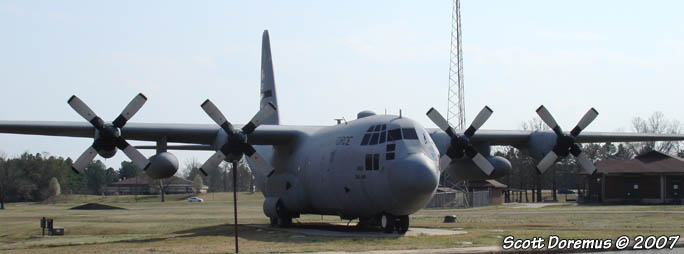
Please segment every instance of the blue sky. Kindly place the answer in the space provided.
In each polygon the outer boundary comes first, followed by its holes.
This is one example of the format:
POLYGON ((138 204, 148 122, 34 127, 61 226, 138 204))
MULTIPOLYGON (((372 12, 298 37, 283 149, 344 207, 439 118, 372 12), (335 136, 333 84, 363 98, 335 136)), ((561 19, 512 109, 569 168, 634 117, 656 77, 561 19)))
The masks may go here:
MULTIPOLYGON (((103 118, 113 120, 136 93, 144 92, 149 101, 131 121, 138 122, 212 123, 198 105, 207 98, 212 99, 234 123, 247 122, 258 108, 260 38, 264 28, 270 31, 282 124, 328 125, 335 118, 354 119, 357 112, 365 109, 396 114, 400 111, 428 127, 434 127, 424 113, 433 106, 445 113, 447 102, 451 1, 211 1, 201 2, 167 1, 4 1, 0 2, 0 83, 3 89, 0 101, 0 120, 82 120, 65 102, 73 94, 77 94, 103 118)), ((562 126, 569 130, 592 105, 601 113, 589 131, 630 130, 630 121, 635 116, 648 117, 654 110, 662 111, 667 117, 682 120, 684 85, 681 76, 684 65, 684 1, 469 1, 462 2, 465 87, 467 122, 486 104, 495 111, 483 129, 519 129, 521 123, 535 117, 534 110, 542 103, 549 108, 562 126)), ((43 151, 62 156, 78 156, 93 140, 0 134, 0 150, 9 155, 43 151)), ((181 161, 194 156, 201 162, 210 156, 209 152, 178 152, 181 161)), ((125 156, 119 153, 106 164, 116 167, 125 156)))

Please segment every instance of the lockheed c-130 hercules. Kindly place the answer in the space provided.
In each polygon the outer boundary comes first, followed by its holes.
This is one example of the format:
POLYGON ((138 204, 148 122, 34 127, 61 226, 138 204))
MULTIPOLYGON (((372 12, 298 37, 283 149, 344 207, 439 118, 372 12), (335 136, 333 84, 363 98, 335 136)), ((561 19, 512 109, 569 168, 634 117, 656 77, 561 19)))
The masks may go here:
POLYGON ((135 97, 113 122, 106 122, 99 117, 78 97, 72 96, 67 103, 88 122, 19 121, 0 121, 0 133, 7 133, 94 138, 94 142, 73 164, 73 170, 80 174, 97 154, 107 158, 112 157, 119 148, 151 177, 157 179, 169 177, 175 174, 178 168, 178 159, 167 150, 210 150, 215 152, 200 168, 203 174, 208 169, 216 167, 223 161, 236 161, 245 155, 255 175, 257 186, 265 196, 263 211, 275 225, 286 226, 302 214, 336 215, 344 219, 359 219, 360 223, 379 226, 386 232, 407 232, 409 225, 409 215, 423 208, 435 193, 441 172, 446 171, 453 180, 493 179, 503 176, 512 166, 505 158, 490 155, 490 145, 507 145, 528 150, 530 155, 540 161, 537 168, 541 174, 560 158, 572 154, 582 169, 588 173, 595 171, 593 163, 582 151, 578 143, 684 140, 684 135, 593 132, 582 132, 599 114, 591 108, 570 132, 564 132, 544 106, 537 108, 537 114, 554 131, 479 130, 494 111, 485 106, 466 130, 454 129, 433 107, 426 114, 439 128, 425 128, 415 121, 400 115, 376 115, 369 111, 359 112, 357 119, 330 126, 299 126, 279 125, 278 107, 268 31, 264 31, 262 41, 261 82, 261 100, 259 112, 246 125, 232 125, 211 101, 207 100, 200 106, 218 125, 204 124, 126 123, 143 105, 147 99, 142 93, 135 97), (156 154, 148 159, 126 140, 155 141, 155 146, 142 146, 137 148, 156 149, 156 154))

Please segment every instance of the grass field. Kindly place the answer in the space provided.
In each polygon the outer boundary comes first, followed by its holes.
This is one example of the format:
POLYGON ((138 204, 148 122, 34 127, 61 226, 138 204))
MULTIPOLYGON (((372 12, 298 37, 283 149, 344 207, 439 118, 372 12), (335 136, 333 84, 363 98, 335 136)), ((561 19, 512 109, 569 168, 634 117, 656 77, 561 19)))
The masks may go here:
MULTIPOLYGON (((234 251, 232 193, 203 194, 204 203, 188 203, 183 196, 168 195, 167 202, 160 203, 157 196, 139 196, 137 202, 133 196, 72 196, 57 204, 10 203, 5 210, 0 210, 0 251, 11 253, 155 253, 225 253, 234 251), (55 219, 55 226, 66 227, 66 236, 40 237, 39 219, 44 216, 55 219), (68 210, 75 205, 94 202, 126 208, 128 210, 68 210)), ((258 229, 240 225, 240 251, 246 253, 276 252, 280 253, 346 250, 445 248, 469 246, 487 246, 500 245, 504 236, 513 235, 517 238, 530 238, 536 236, 558 235, 563 238, 616 238, 621 235, 635 235, 642 234, 667 235, 682 234, 684 230, 684 206, 579 206, 570 203, 542 208, 517 208, 520 204, 513 204, 467 209, 423 210, 411 216, 411 226, 462 230, 469 232, 463 235, 372 238, 302 236, 291 233, 258 229), (442 223, 444 215, 456 215, 458 223, 442 223), (462 245, 469 241, 473 245, 462 245)), ((239 193, 239 224, 267 224, 268 220, 262 213, 263 196, 259 194, 239 193)), ((298 220, 303 223, 324 221, 332 223, 347 222, 331 216, 306 215, 298 220)))

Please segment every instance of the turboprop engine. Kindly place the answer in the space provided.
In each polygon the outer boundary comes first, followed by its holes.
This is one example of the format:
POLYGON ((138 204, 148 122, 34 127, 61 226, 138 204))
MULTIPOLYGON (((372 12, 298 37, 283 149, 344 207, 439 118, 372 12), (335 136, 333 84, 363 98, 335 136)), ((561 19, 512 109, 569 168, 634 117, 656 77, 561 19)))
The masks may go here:
POLYGON ((146 101, 147 99, 141 92, 128 104, 117 118, 112 123, 107 123, 103 120, 79 98, 75 94, 68 100, 68 104, 80 115, 94 127, 95 133, 93 144, 84 151, 72 165, 72 170, 77 173, 82 173, 98 153, 105 158, 109 158, 115 155, 117 148, 123 151, 126 156, 130 158, 135 165, 146 170, 150 165, 149 160, 134 147, 125 140, 121 134, 121 130, 132 116, 136 114, 146 101))
POLYGON ((537 171, 541 174, 554 165, 557 160, 566 157, 570 154, 574 155, 576 163, 588 174, 592 174, 596 169, 592 161, 582 150, 580 146, 575 142, 580 133, 598 116, 598 112, 593 108, 589 109, 572 130, 568 133, 564 133, 556 121, 547 109, 542 104, 536 111, 539 116, 553 132, 536 132, 531 135, 528 146, 530 149, 530 155, 537 159, 541 158, 536 167, 537 171))

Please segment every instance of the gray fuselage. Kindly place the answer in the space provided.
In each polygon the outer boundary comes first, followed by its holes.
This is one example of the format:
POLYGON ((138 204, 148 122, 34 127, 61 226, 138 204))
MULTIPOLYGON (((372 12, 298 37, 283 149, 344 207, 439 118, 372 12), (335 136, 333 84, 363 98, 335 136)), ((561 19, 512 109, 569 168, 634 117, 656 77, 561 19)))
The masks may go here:
POLYGON ((429 202, 437 187, 439 179, 439 151, 425 129, 418 123, 408 118, 388 115, 372 115, 352 121, 318 129, 309 133, 294 144, 275 148, 271 161, 276 171, 272 176, 267 178, 263 190, 266 197, 278 197, 289 212, 297 214, 313 214, 338 215, 343 218, 367 218, 383 213, 398 215, 408 215, 420 210, 429 202))

